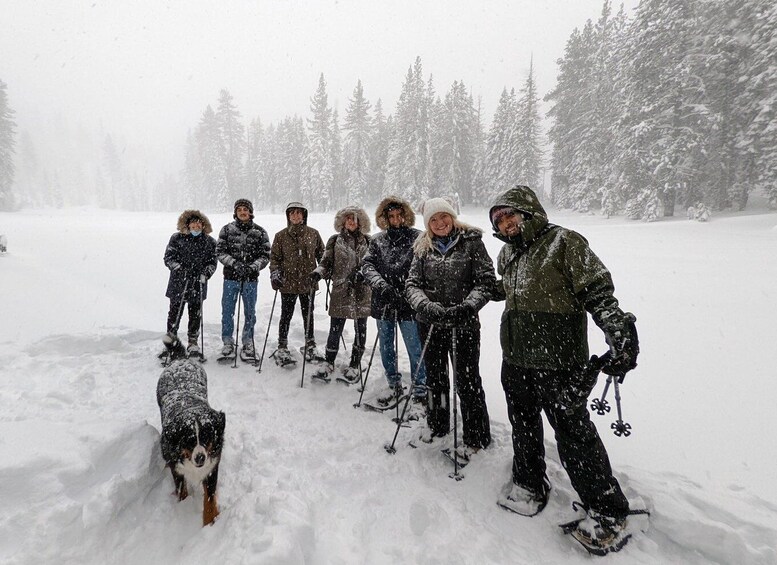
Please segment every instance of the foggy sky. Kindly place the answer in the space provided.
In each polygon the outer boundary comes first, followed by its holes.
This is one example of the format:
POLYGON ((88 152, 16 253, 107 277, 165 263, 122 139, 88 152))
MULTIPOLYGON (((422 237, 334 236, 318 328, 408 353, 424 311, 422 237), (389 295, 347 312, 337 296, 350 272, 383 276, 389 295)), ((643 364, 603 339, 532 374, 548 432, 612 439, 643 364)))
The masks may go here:
MULTIPOLYGON (((187 131, 196 125, 207 103, 216 106, 220 88, 229 89, 245 123, 259 116, 265 125, 292 114, 309 117, 310 99, 318 85, 319 73, 324 72, 331 105, 339 109, 341 121, 358 78, 362 80, 365 95, 373 105, 380 96, 386 114, 393 113, 404 77, 418 55, 422 58, 425 79, 432 73, 438 95, 443 97, 454 80, 461 80, 482 102, 487 129, 503 87, 522 87, 532 57, 541 96, 555 86, 556 63, 572 30, 601 15, 602 0, 565 0, 427 1, 418 0, 232 1, 88 0, 0 0, 3 27, 0 36, 0 77, 8 86, 9 99, 21 131, 31 122, 59 112, 90 127, 97 124, 112 133, 163 152, 181 152, 187 131)), ((638 0, 625 2, 629 14, 638 0)))

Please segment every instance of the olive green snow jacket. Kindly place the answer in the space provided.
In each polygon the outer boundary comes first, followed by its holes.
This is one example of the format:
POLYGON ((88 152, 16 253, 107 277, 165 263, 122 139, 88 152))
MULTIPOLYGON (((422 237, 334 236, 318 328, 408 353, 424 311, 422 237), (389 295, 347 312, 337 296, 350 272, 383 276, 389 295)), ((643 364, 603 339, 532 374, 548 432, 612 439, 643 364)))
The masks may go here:
POLYGON ((590 248, 586 239, 576 232, 549 223, 545 211, 533 191, 526 186, 518 186, 498 196, 491 208, 509 206, 523 212, 524 219, 519 237, 509 239, 496 232, 495 237, 506 242, 497 259, 497 273, 503 277, 498 283, 494 295, 506 300, 506 308, 502 316, 500 335, 504 359, 513 365, 537 369, 557 369, 580 368, 588 361, 587 312, 591 313, 595 323, 603 329, 612 324, 622 324, 624 315, 614 295, 614 285, 609 271, 590 248))

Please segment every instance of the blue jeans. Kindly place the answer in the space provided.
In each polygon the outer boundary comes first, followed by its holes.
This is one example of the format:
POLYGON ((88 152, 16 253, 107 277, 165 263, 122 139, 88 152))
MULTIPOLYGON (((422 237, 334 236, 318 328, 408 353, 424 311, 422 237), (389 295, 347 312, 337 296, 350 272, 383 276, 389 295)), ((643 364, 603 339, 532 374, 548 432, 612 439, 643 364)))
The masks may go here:
POLYGON ((224 279, 221 305, 222 309, 222 343, 234 343, 234 313, 242 283, 242 299, 245 318, 242 334, 242 344, 252 343, 254 334, 254 328, 256 321, 256 306, 258 282, 243 282, 224 279))
POLYGON ((414 320, 398 321, 383 319, 378 319, 377 324, 381 357, 387 381, 390 386, 395 386, 401 382, 403 376, 398 372, 397 359, 397 352, 395 346, 395 331, 398 324, 410 360, 411 372, 413 380, 413 396, 426 396, 426 373, 423 361, 419 364, 422 348, 417 324, 414 320))

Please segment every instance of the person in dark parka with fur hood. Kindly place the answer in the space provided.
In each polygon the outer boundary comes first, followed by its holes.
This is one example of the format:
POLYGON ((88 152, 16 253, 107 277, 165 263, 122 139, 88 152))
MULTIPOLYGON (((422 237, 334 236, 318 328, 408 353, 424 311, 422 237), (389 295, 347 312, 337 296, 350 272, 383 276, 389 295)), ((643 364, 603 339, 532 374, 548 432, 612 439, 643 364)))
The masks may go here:
POLYGON ((395 196, 388 196, 379 203, 375 212, 376 223, 382 231, 371 239, 368 251, 363 260, 362 271, 368 284, 372 287, 371 315, 377 322, 381 358, 388 388, 377 396, 377 402, 382 405, 388 404, 390 400, 403 394, 402 376, 399 372, 395 338, 396 330, 401 332, 409 357, 412 382, 412 397, 415 403, 426 404, 426 374, 424 365, 420 358, 422 349, 415 314, 404 296, 404 288, 413 258, 413 244, 422 231, 414 228, 415 214, 407 201, 395 196))
POLYGON ((541 511, 547 503, 550 487, 545 471, 542 410, 555 432, 560 459, 589 516, 598 523, 595 536, 615 536, 629 513, 629 504, 612 472, 607 453, 587 410, 587 399, 599 373, 586 370, 588 359, 587 312, 604 332, 611 349, 604 372, 621 377, 635 366, 638 348, 634 316, 621 310, 615 297, 611 274, 580 234, 550 223, 535 193, 528 187, 519 185, 498 196, 489 213, 495 236, 505 243, 498 257, 497 269, 502 278, 494 289, 495 299, 507 300, 500 329, 503 357, 501 378, 506 397, 514 448, 512 479, 502 490, 499 503, 521 514, 532 515, 541 511))
POLYGON ((334 221, 334 228, 337 233, 329 237, 321 262, 311 275, 312 279, 316 282, 322 278, 331 281, 331 293, 329 306, 330 328, 326 346, 325 363, 320 366, 315 376, 326 379, 332 373, 346 319, 354 319, 355 335, 350 364, 344 371, 344 377, 351 382, 358 382, 360 378, 360 365, 366 342, 366 322, 371 310, 371 289, 364 281, 364 277, 360 270, 362 258, 366 254, 370 241, 370 219, 363 209, 350 206, 337 211, 334 221))
POLYGON ((428 388, 427 429, 422 430, 419 439, 428 443, 447 434, 450 429, 448 358, 452 354, 454 331, 457 356, 455 377, 461 407, 463 426, 463 446, 459 445, 457 452, 460 458, 465 461, 482 448, 487 447, 491 441, 489 418, 479 369, 480 347, 480 326, 478 311, 488 302, 495 280, 494 267, 483 242, 481 230, 458 221, 456 212, 448 202, 441 198, 433 198, 424 203, 422 211, 427 230, 414 243, 414 256, 407 281, 405 294, 419 321, 421 337, 428 345, 424 359, 428 388))
POLYGON ((217 265, 215 240, 209 235, 212 231, 212 226, 206 215, 197 210, 185 210, 179 217, 177 223, 177 232, 171 236, 164 253, 164 262, 170 272, 166 293, 166 297, 170 299, 170 306, 167 319, 167 334, 177 340, 177 335, 183 303, 188 303, 188 353, 193 354, 201 353, 197 344, 200 331, 201 317, 201 303, 207 296, 207 281, 215 273, 217 265))

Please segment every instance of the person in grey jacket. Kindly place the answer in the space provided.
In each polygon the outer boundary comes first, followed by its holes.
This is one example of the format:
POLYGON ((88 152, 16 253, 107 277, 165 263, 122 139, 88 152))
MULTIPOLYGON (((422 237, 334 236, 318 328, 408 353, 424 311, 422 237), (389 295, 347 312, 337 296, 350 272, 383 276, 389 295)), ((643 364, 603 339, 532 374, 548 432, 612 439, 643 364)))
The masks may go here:
POLYGON ((422 340, 429 340, 424 360, 427 376, 428 401, 427 412, 427 428, 423 429, 418 439, 430 443, 437 437, 445 436, 450 429, 448 358, 453 352, 453 336, 455 331, 456 362, 455 375, 463 422, 463 446, 459 446, 458 456, 464 461, 491 442, 489 418, 479 369, 480 347, 480 326, 478 311, 490 300, 490 292, 495 282, 494 267, 483 242, 481 230, 458 221, 456 212, 448 202, 440 197, 425 201, 422 212, 427 230, 414 243, 414 255, 406 285, 405 294, 411 306, 417 313, 422 340))
POLYGON ((344 378, 352 383, 360 381, 360 363, 365 349, 367 317, 370 315, 371 289, 364 281, 364 277, 360 269, 362 258, 367 251, 370 240, 370 220, 363 208, 347 207, 335 213, 334 228, 337 233, 328 239, 323 257, 317 268, 311 274, 312 280, 317 283, 321 278, 331 281, 331 295, 329 304, 330 328, 326 346, 325 361, 313 376, 327 381, 333 371, 346 319, 354 320, 355 335, 350 362, 343 372, 344 378))
POLYGON ((253 205, 248 199, 238 199, 234 205, 234 221, 226 225, 221 229, 216 249, 219 261, 224 265, 224 278, 222 298, 222 336, 223 348, 221 352, 223 357, 235 356, 234 325, 234 313, 239 294, 242 296, 245 318, 241 336, 242 344, 241 357, 247 361, 255 360, 254 330, 256 319, 255 309, 257 298, 259 273, 270 261, 270 248, 269 237, 265 229, 253 222, 253 205))

